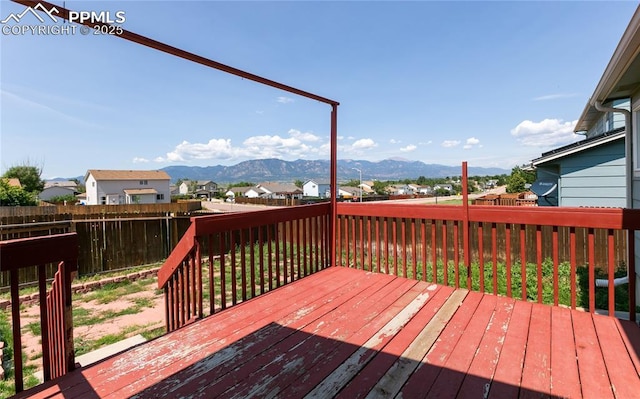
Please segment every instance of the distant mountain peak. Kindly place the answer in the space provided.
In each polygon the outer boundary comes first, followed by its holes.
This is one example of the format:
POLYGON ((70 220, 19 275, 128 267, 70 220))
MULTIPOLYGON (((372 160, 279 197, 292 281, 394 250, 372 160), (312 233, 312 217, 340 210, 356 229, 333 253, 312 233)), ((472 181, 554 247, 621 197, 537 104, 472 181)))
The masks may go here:
MULTIPOLYGON (((202 167, 198 166, 169 166, 162 169, 170 175, 172 182, 182 179, 197 180, 211 180, 217 183, 250 182, 257 183, 261 181, 284 182, 291 182, 295 180, 328 179, 330 172, 330 160, 304 160, 288 161, 272 158, 268 159, 249 160, 230 166, 219 165, 202 167)), ((350 159, 338 161, 338 180, 349 180, 359 177, 359 172, 354 170, 354 166, 361 170, 363 180, 391 180, 414 179, 420 176, 431 178, 438 178, 461 175, 461 166, 451 166, 435 164, 426 164, 420 161, 413 161, 401 159, 388 159, 377 162, 350 159)), ((480 176, 509 174, 510 170, 495 168, 486 168, 469 166, 469 176, 480 176)))

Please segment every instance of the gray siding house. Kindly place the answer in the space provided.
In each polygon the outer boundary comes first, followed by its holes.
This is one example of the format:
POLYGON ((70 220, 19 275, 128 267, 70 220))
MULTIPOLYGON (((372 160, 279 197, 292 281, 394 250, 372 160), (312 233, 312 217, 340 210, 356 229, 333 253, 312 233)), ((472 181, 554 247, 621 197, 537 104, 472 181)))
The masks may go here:
MULTIPOLYGON (((575 131, 591 132, 598 131, 599 127, 608 118, 613 121, 617 119, 624 120, 625 147, 625 208, 640 208, 640 55, 640 8, 638 6, 622 37, 583 111, 575 127, 575 131), (623 107, 618 102, 622 99, 628 99, 631 107, 623 107)), ((640 276, 640 234, 636 233, 635 238, 635 264, 637 276, 640 276)), ((636 277, 636 298, 640 301, 640 277, 636 277)))
POLYGON ((532 164, 537 172, 538 182, 547 183, 544 187, 544 193, 538 192, 538 206, 588 206, 611 207, 625 207, 626 203, 625 144, 624 127, 611 132, 599 134, 592 137, 545 153, 539 158, 533 160, 532 164))

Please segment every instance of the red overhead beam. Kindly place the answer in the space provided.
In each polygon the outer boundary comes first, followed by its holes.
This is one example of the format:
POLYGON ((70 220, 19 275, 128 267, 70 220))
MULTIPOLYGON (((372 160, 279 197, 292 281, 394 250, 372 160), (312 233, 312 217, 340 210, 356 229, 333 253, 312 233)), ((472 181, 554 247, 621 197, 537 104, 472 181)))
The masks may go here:
MULTIPOLYGON (((121 35, 112 35, 182 58, 209 67, 223 71, 237 76, 285 91, 332 105, 339 105, 339 102, 305 91, 235 68, 212 60, 186 51, 149 38, 123 29, 121 35)), ((11 0, 17 3, 30 7, 35 7, 38 3, 50 10, 55 7, 58 11, 56 15, 64 19, 69 20, 69 9, 44 1, 18 0, 11 0)), ((98 26, 111 26, 107 23, 91 22, 86 21, 81 24, 91 28, 98 26)))

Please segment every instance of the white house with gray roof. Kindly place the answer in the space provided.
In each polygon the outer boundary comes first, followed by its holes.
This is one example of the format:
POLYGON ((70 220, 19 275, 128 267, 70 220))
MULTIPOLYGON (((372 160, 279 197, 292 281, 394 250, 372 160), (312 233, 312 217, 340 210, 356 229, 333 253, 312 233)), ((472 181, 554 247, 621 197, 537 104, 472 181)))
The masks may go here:
POLYGON ((165 171, 129 170, 88 170, 85 176, 86 196, 86 205, 148 204, 155 203, 170 203, 170 177, 165 171))

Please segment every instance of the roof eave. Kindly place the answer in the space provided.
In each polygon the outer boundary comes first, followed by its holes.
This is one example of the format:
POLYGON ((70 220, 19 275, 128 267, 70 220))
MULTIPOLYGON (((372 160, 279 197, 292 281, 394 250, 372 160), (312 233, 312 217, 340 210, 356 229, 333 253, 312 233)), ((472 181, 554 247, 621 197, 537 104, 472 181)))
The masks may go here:
POLYGON ((593 94, 586 105, 574 129, 575 132, 589 130, 597 121, 601 113, 595 109, 594 103, 597 101, 604 103, 611 99, 624 97, 621 92, 617 94, 618 84, 622 79, 633 61, 637 58, 640 50, 640 5, 632 17, 598 84, 595 89, 593 94))

